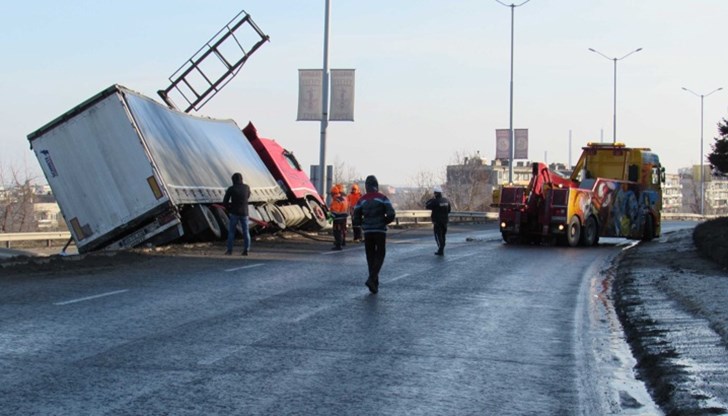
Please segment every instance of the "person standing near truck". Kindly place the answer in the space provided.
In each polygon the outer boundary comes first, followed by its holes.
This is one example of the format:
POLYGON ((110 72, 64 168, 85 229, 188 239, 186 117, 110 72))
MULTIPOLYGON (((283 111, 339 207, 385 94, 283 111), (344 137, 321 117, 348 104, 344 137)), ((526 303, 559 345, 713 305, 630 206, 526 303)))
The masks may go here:
POLYGON ((227 189, 223 200, 223 204, 227 210, 229 217, 229 222, 226 255, 231 255, 238 222, 242 224, 242 230, 244 246, 242 255, 247 257, 250 246, 250 238, 248 222, 249 211, 248 210, 248 203, 250 195, 250 189, 248 185, 243 182, 243 175, 237 172, 232 175, 232 185, 227 189))
POLYGON ((434 234, 438 249, 434 254, 440 256, 444 255, 445 241, 446 239, 447 227, 449 220, 449 214, 451 211, 451 205, 448 199, 443 197, 442 190, 439 186, 433 188, 434 197, 427 201, 425 207, 427 209, 432 211, 431 218, 433 224, 434 234))
POLYGON ((364 235, 365 249, 369 275, 365 284, 373 295, 378 293, 379 275, 386 253, 386 241, 387 225, 395 219, 395 211, 390 200, 378 190, 378 180, 373 174, 365 179, 365 187, 366 193, 361 197, 354 210, 352 221, 353 226, 361 226, 364 235))
MULTIPOLYGON (((347 199, 349 207, 349 214, 353 216, 353 211, 358 202, 362 195, 359 188, 358 184, 355 183, 351 185, 349 194, 347 195, 347 199)), ((353 233, 353 242, 360 242, 362 239, 362 234, 361 227, 352 225, 353 233)))
POLYGON ((345 245, 345 237, 348 214, 349 209, 348 208, 347 200, 342 193, 343 185, 337 184, 330 189, 331 199, 329 210, 333 217, 333 226, 334 246, 331 250, 342 250, 342 246, 345 245))

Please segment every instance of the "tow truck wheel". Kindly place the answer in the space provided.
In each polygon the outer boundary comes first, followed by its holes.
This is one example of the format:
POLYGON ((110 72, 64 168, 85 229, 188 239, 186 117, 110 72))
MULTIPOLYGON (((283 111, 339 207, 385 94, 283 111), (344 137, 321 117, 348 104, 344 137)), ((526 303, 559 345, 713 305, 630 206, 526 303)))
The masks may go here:
POLYGON ((643 234, 642 241, 650 241, 653 239, 654 235, 654 224, 651 216, 649 214, 645 219, 645 223, 643 229, 643 234))
POLYGON ((581 234, 581 245, 589 247, 590 246, 596 245, 598 234, 597 224, 593 216, 589 216, 586 221, 581 234))
POLYGON ((520 238, 519 235, 511 233, 504 233, 506 232, 502 233, 502 237, 505 243, 510 245, 514 244, 518 244, 520 242, 520 238))
POLYGON ((581 238, 581 224, 579 219, 577 216, 573 216, 568 223, 566 239, 569 246, 574 247, 578 246, 581 238))

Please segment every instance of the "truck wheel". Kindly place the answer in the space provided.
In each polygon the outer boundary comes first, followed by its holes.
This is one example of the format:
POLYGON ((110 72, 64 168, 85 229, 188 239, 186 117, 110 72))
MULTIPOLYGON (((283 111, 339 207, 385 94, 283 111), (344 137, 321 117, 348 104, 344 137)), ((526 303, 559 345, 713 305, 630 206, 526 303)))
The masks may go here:
POLYGON ((508 233, 502 233, 502 237, 505 243, 510 245, 517 244, 520 242, 520 237, 518 234, 508 233))
POLYGON ((566 231, 567 233, 566 237, 568 245, 572 247, 576 247, 579 243, 581 238, 581 224, 579 219, 577 216, 573 216, 570 220, 566 231))
POLYGON ((586 221, 581 234, 581 245, 589 247, 595 245, 598 239, 598 230, 596 221, 593 216, 589 216, 586 221))
POLYGON ((198 204, 193 206, 183 214, 187 229, 195 241, 211 241, 220 238, 221 234, 219 225, 213 213, 207 206, 198 204))
POLYGON ((325 228, 327 224, 326 212, 320 203, 316 199, 310 198, 306 200, 306 202, 308 207, 312 214, 313 219, 309 223, 306 228, 313 230, 319 230, 325 228))
POLYGON ((223 241, 227 239, 230 220, 227 214, 223 208, 214 204, 210 208, 219 226, 220 230, 220 237, 223 241))
POLYGON ((286 223, 285 218, 281 210, 277 206, 269 204, 264 207, 270 218, 272 223, 278 228, 282 230, 286 228, 286 223))
POLYGON ((647 215, 643 229, 643 232, 642 241, 650 241, 653 239, 654 235, 654 224, 652 218, 652 216, 648 215, 647 215))

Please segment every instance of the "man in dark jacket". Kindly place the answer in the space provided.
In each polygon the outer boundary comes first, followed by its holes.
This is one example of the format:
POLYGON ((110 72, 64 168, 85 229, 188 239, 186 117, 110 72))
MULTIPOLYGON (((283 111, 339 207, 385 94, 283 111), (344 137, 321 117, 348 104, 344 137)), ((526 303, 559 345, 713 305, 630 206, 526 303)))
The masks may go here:
POLYGON ((242 224, 244 247, 242 255, 247 257, 250 246, 250 238, 248 222, 248 204, 250 193, 250 189, 248 185, 243 183, 243 179, 242 174, 237 172, 232 175, 232 181, 233 185, 228 188, 224 196, 223 203, 228 212, 230 221, 229 221, 226 256, 232 254, 233 244, 236 232, 237 224, 239 221, 242 224))
POLYGON ((365 180, 366 193, 360 198, 354 209, 352 220, 353 226, 361 226, 364 236, 366 257, 368 266, 369 276, 365 284, 373 294, 378 293, 379 275, 386 253, 386 239, 387 225, 395 219, 395 211, 389 199, 378 191, 378 182, 376 176, 370 175, 365 180))
POLYGON ((444 255, 445 242, 447 230, 447 226, 449 219, 449 214, 451 211, 451 205, 448 199, 442 196, 442 190, 439 186, 434 188, 434 198, 427 201, 425 207, 427 209, 432 211, 431 218, 433 224, 435 239, 437 243, 438 249, 435 255, 444 255))

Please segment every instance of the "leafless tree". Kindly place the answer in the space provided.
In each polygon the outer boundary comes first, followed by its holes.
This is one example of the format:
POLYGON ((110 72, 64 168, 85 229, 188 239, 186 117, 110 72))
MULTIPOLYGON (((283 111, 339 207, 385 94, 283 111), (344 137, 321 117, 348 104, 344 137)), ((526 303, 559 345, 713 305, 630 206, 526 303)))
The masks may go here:
POLYGON ((398 194, 395 199, 399 209, 410 210, 422 210, 427 200, 433 196, 432 191, 435 185, 440 187, 443 182, 442 173, 430 171, 419 171, 408 182, 414 185, 404 189, 398 190, 398 194))
POLYGON ((33 202, 34 196, 32 180, 27 173, 23 176, 16 168, 5 169, 0 165, 0 232, 6 233, 13 232, 25 232, 34 231, 36 227, 36 222, 33 211, 33 202))
POLYGON ((355 182, 363 182, 360 174, 355 167, 347 164, 343 161, 337 156, 334 160, 333 165, 333 183, 341 183, 345 185, 349 185, 355 182))
POLYGON ((447 179, 446 186, 444 190, 452 204, 454 209, 461 211, 486 211, 492 200, 493 180, 493 171, 488 168, 478 152, 468 154, 464 152, 460 151, 455 153, 452 164, 447 167, 447 179))

